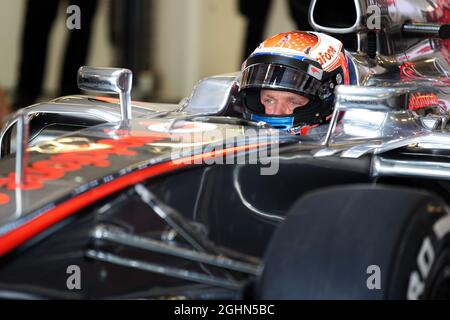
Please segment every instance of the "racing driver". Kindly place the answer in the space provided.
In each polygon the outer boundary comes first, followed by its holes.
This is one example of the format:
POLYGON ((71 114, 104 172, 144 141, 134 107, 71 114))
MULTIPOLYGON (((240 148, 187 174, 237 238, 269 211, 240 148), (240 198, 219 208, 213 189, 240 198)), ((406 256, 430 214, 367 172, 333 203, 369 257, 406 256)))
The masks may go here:
POLYGON ((295 31, 278 34, 263 41, 249 57, 242 63, 239 94, 242 102, 244 118, 253 121, 262 121, 276 128, 295 134, 323 136, 328 126, 320 126, 328 123, 332 115, 335 85, 351 83, 350 78, 349 64, 352 64, 343 48, 342 42, 330 36, 320 33, 295 31))

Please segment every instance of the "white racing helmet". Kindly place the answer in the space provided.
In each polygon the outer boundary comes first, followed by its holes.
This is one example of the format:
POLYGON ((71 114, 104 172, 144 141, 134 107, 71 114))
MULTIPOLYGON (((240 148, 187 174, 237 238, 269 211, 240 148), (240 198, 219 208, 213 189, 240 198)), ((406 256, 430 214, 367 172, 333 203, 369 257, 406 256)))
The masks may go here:
POLYGON ((264 41, 260 45, 244 62, 242 66, 240 82, 240 95, 244 110, 244 118, 254 121, 263 121, 274 127, 296 134, 303 133, 305 129, 325 123, 330 117, 333 110, 334 90, 335 86, 340 84, 349 83, 349 75, 347 61, 343 48, 343 44, 338 40, 322 33, 294 31, 276 35, 264 41), (305 106, 295 108, 293 114, 287 115, 268 115, 260 101, 260 93, 261 89, 288 91, 305 96, 310 100, 305 106))

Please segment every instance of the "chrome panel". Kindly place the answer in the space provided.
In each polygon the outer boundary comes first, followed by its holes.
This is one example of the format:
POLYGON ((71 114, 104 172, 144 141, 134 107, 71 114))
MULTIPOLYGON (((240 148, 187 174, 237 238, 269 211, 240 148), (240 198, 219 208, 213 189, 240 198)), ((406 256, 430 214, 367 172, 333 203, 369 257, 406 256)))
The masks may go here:
MULTIPOLYGON (((121 116, 120 109, 117 103, 100 100, 102 98, 97 98, 81 96, 68 96, 58 98, 46 103, 40 103, 24 108, 30 118, 37 114, 52 114, 65 115, 80 119, 80 121, 87 120, 95 120, 110 123, 114 123, 121 120, 121 116)), ((132 110, 133 118, 137 118, 152 117, 159 113, 169 114, 178 110, 180 106, 176 104, 148 103, 138 102, 132 102, 132 110)), ((2 149, 3 141, 5 134, 17 123, 18 114, 12 114, 3 127, 0 133, 0 154, 3 158, 4 154, 2 149)))
POLYGON ((324 149, 319 149, 319 150, 314 152, 313 155, 315 157, 326 157, 331 156, 337 153, 341 152, 346 149, 338 148, 322 148, 324 149))
POLYGON ((27 150, 29 137, 29 129, 28 116, 25 109, 23 109, 18 112, 17 130, 16 145, 15 177, 15 182, 17 186, 25 185, 25 168, 27 168, 28 160, 27 150))
POLYGON ((414 161, 411 160, 405 161, 386 159, 382 157, 374 157, 372 164, 372 176, 375 177, 389 176, 400 177, 416 177, 429 179, 450 180, 450 163, 440 162, 414 161))
POLYGON ((450 133, 434 133, 430 132, 412 137, 403 139, 389 141, 384 143, 378 147, 374 149, 374 154, 381 154, 388 151, 411 145, 418 146, 420 145, 424 148, 433 148, 438 145, 440 149, 450 149, 450 133))
POLYGON ((348 141, 361 140, 361 143, 367 142, 367 140, 376 139, 390 140, 413 136, 426 130, 421 124, 416 115, 404 105, 412 88, 397 88, 375 87, 370 88, 358 86, 338 86, 336 89, 336 97, 335 108, 328 132, 323 144, 327 146, 348 141))
POLYGON ((449 111, 444 108, 436 108, 431 115, 421 116, 408 108, 408 99, 413 92, 433 92, 439 97, 440 101, 446 103, 450 96, 448 87, 432 86, 421 87, 412 85, 400 85, 388 87, 338 86, 336 90, 336 100, 334 113, 324 143, 325 148, 316 152, 315 156, 326 156, 335 154, 336 148, 341 148, 341 158, 357 158, 368 153, 380 154, 387 151, 417 143, 428 144, 432 143, 441 145, 441 148, 450 144, 450 133, 446 127, 450 117, 449 111))
POLYGON ((411 137, 384 141, 378 144, 374 144, 373 141, 358 145, 348 149, 341 154, 341 157, 346 158, 357 158, 365 154, 372 153, 375 155, 380 155, 386 152, 404 147, 413 146, 423 149, 446 150, 450 150, 450 133, 426 132, 411 137))
POLYGON ((358 145, 354 147, 352 147, 343 152, 339 155, 343 158, 358 158, 362 156, 367 153, 371 152, 379 146, 379 144, 370 143, 368 144, 358 145))
POLYGON ((238 81, 240 73, 234 73, 208 77, 198 82, 198 83, 194 88, 189 98, 188 98, 183 102, 185 106, 183 111, 189 114, 210 115, 219 115, 226 111, 226 108, 233 103, 237 95, 238 87, 238 81))

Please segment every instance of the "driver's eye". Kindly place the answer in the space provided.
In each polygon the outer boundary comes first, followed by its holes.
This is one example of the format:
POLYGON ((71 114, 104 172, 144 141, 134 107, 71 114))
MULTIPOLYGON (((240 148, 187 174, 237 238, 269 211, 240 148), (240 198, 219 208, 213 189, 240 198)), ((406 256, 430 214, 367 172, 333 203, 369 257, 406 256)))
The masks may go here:
POLYGON ((274 102, 274 100, 272 99, 264 99, 264 103, 269 104, 273 104, 274 102))

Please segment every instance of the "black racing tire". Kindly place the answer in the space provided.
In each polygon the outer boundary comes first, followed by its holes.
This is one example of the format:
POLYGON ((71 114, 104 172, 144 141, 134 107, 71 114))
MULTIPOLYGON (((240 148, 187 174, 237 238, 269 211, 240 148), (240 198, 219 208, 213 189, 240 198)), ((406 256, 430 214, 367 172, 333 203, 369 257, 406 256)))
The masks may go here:
POLYGON ((255 294, 257 299, 450 299, 450 215, 446 204, 439 198, 428 192, 406 188, 370 185, 349 185, 318 190, 307 194, 294 204, 284 221, 276 231, 265 254, 263 272, 255 283, 255 294))

